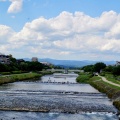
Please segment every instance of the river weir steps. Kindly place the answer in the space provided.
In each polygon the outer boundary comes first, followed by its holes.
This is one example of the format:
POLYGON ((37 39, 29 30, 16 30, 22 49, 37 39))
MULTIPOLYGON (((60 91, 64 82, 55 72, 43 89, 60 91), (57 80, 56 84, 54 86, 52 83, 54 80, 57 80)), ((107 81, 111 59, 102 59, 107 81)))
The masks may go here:
POLYGON ((39 80, 34 81, 34 80, 27 81, 23 82, 17 82, 6 84, 0 86, 0 116, 3 116, 3 118, 8 115, 14 113, 16 117, 21 118, 24 116, 25 120, 27 120, 27 117, 25 117, 25 113, 29 114, 31 116, 30 120, 33 116, 31 114, 33 113, 36 117, 37 118, 38 116, 43 115, 43 120, 47 120, 47 116, 49 116, 48 119, 51 115, 53 118, 57 116, 55 120, 59 120, 58 118, 64 117, 62 118, 67 119, 70 117, 70 114, 73 114, 73 120, 76 114, 76 120, 77 120, 78 116, 84 116, 83 119, 85 116, 90 117, 89 113, 90 114, 93 114, 91 115, 97 117, 104 113, 104 118, 108 118, 110 115, 113 120, 117 120, 117 116, 114 115, 117 113, 117 109, 113 106, 111 100, 104 94, 99 92, 91 86, 88 84, 77 84, 75 80, 77 76, 77 74, 53 74, 55 75, 50 75, 44 76, 39 80), (21 115, 23 116, 19 117, 17 117, 21 115), (23 112, 18 112, 21 111, 23 112))

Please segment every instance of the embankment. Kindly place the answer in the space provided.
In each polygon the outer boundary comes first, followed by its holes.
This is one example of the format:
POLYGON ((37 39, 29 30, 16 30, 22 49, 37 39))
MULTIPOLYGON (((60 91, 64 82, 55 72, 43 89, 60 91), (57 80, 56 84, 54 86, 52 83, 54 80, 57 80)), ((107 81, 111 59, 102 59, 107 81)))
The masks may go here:
POLYGON ((84 74, 86 73, 79 75, 76 80, 77 82, 82 83, 88 83, 89 84, 101 92, 106 94, 113 102, 113 104, 119 111, 120 109, 120 87, 115 86, 103 81, 102 79, 101 81, 101 78, 97 76, 93 76, 93 77, 89 74, 84 74))
POLYGON ((0 79, 0 85, 7 83, 16 82, 17 81, 21 81, 25 80, 38 78, 42 76, 41 74, 33 73, 25 73, 23 74, 19 74, 9 75, 1 76, 0 79))
POLYGON ((120 109, 120 87, 117 87, 113 85, 107 83, 101 80, 100 77, 93 77, 91 78, 89 83, 95 88, 99 90, 101 92, 106 93, 107 96, 112 99, 114 107, 115 106, 119 111, 120 109))

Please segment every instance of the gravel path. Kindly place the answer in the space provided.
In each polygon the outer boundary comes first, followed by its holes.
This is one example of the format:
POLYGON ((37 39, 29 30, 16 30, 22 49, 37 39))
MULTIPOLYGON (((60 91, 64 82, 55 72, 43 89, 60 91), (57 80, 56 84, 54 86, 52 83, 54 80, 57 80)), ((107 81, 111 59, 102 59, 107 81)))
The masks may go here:
POLYGON ((101 77, 103 81, 115 86, 120 87, 120 85, 112 82, 106 79, 106 78, 99 75, 99 77, 101 77))

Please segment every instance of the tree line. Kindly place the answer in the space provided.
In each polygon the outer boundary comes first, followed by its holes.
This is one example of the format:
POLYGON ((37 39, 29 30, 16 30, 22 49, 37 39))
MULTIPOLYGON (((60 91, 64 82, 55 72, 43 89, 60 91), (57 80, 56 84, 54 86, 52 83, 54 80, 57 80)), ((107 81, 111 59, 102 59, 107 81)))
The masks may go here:
POLYGON ((12 57, 10 59, 10 64, 4 64, 0 63, 0 72, 4 72, 19 71, 41 71, 43 69, 47 69, 50 67, 45 65, 44 65, 39 62, 36 62, 24 61, 25 60, 21 61, 21 62, 16 59, 12 57))
POLYGON ((113 74, 114 75, 120 75, 120 65, 117 66, 113 65, 115 66, 110 65, 108 66, 104 63, 103 62, 99 62, 93 65, 88 65, 81 68, 83 70, 86 72, 96 72, 100 73, 101 72, 109 72, 113 74))

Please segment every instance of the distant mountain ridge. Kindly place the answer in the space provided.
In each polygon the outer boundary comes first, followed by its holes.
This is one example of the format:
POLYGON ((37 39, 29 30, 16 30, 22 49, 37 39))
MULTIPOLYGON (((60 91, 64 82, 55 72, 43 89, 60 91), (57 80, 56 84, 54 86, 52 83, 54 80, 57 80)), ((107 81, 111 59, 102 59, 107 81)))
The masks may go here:
MULTIPOLYGON (((113 65, 117 62, 115 61, 96 61, 84 60, 78 61, 80 60, 59 60, 47 58, 43 58, 43 59, 38 58, 38 61, 41 62, 48 62, 54 65, 58 66, 62 66, 65 67, 63 66, 68 67, 82 67, 88 65, 94 64, 98 62, 103 62, 107 65, 113 65)), ((29 58, 22 58, 26 61, 31 61, 31 59, 29 58)))

